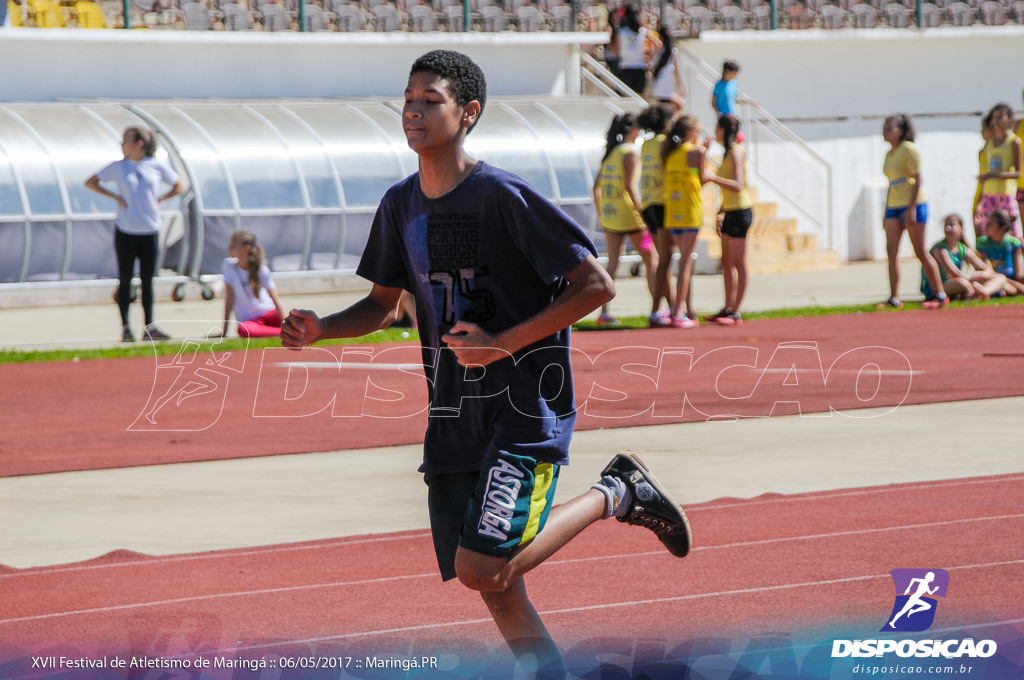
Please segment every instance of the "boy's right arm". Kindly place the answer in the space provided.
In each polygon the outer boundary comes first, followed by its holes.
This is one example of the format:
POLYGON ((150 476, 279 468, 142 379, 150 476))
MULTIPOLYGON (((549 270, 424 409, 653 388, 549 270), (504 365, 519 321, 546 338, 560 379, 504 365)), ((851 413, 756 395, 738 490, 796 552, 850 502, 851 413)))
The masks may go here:
POLYGON ((387 327, 398 318, 397 310, 402 289, 381 286, 374 284, 369 294, 348 308, 334 314, 321 318, 314 311, 293 309, 283 323, 281 335, 283 346, 297 349, 324 339, 352 337, 362 336, 387 327))

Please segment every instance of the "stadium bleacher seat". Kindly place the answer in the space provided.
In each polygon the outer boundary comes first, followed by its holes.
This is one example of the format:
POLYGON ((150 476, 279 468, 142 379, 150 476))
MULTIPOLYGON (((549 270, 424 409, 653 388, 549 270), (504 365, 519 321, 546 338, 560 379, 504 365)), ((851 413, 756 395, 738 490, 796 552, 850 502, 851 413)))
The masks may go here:
POLYGON ((291 18, 288 13, 287 9, 282 5, 277 3, 266 3, 260 6, 260 16, 263 29, 268 32, 275 32, 292 30, 291 18))
POLYGON ((1006 10, 1000 3, 993 0, 985 0, 979 7, 982 23, 992 26, 1008 24, 1008 19, 1006 10))
POLYGON ((555 31, 561 31, 563 32, 575 30, 572 20, 572 9, 569 5, 560 4, 552 7, 551 15, 552 17, 552 29, 555 31))
POLYGON ((699 36, 702 31, 711 30, 715 27, 715 18, 712 12, 705 7, 698 5, 694 5, 685 12, 689 19, 688 26, 688 34, 694 37, 699 36))
POLYGON ((967 3, 958 1, 950 3, 947 9, 949 16, 950 23, 956 26, 972 26, 975 22, 975 12, 967 3))
POLYGON ((916 25, 916 18, 911 15, 911 12, 904 4, 893 2, 886 5, 883 10, 888 26, 895 28, 905 28, 916 25))
POLYGON ((7 0, 8 8, 8 14, 12 27, 23 27, 26 21, 25 8, 21 5, 10 0, 7 0))
POLYGON ((63 9, 54 0, 29 0, 29 14, 31 22, 38 28, 62 28, 66 27, 66 18, 63 9))
POLYGON ((545 18, 537 7, 530 5, 524 5, 515 9, 516 22, 517 28, 520 32, 535 32, 547 29, 547 23, 545 18))
POLYGON ((357 32, 365 29, 366 25, 365 18, 360 8, 357 6, 349 4, 335 4, 332 10, 338 17, 338 30, 344 32, 357 32))
POLYGON ((102 29, 109 28, 106 18, 103 11, 100 6, 90 0, 78 0, 74 5, 76 20, 77 24, 80 28, 91 29, 102 29))
POLYGON ((940 26, 942 23, 942 13, 937 5, 929 2, 924 2, 921 7, 922 15, 922 27, 929 28, 940 26))
POLYGON ((723 5, 719 10, 723 29, 729 31, 749 29, 750 23, 750 14, 739 7, 734 5, 723 5))
POLYGON ((223 5, 224 17, 224 25, 227 30, 236 31, 248 31, 254 29, 254 20, 252 15, 248 9, 243 5, 239 3, 228 3, 223 5))
POLYGON ((390 32, 403 30, 404 21, 396 6, 389 4, 377 4, 370 9, 374 17, 374 27, 376 32, 390 32))
POLYGON ((438 23, 437 16, 433 8, 428 5, 413 5, 407 9, 410 19, 410 27, 413 32, 428 32, 437 30, 438 23))
POLYGON ((832 30, 846 28, 849 21, 849 12, 841 7, 834 5, 825 5, 820 8, 821 23, 822 28, 832 30))
POLYGON ((757 30, 771 30, 771 9, 770 5, 764 4, 756 5, 752 10, 752 21, 753 27, 757 30))
POLYGON ((484 32, 498 32, 508 30, 510 26, 510 22, 503 8, 494 5, 482 7, 480 12, 482 21, 482 27, 484 32))
POLYGON ((463 7, 459 5, 447 5, 443 11, 445 16, 447 28, 449 32, 462 32, 465 27, 465 20, 463 7))
POLYGON ((855 4, 851 6, 852 24, 855 28, 872 28, 878 25, 879 19, 877 10, 872 6, 868 4, 855 4))
POLYGON ((331 31, 330 19, 334 18, 333 13, 326 12, 322 7, 312 4, 307 4, 305 10, 306 30, 312 32, 318 32, 331 31))
POLYGON ((187 30, 212 30, 213 26, 213 20, 209 8, 204 4, 200 2, 187 2, 182 6, 187 30))

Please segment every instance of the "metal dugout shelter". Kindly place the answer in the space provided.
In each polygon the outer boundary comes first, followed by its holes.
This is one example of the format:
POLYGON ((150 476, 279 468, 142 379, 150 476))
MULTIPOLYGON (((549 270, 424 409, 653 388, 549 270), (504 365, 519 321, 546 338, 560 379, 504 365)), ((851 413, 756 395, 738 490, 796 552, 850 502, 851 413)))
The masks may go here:
MULTIPOLYGON (((375 209, 386 188, 416 170, 416 156, 407 148, 400 124, 401 100, 387 99, 274 100, 154 100, 0 104, 0 287, 106 284, 117 276, 112 245, 115 204, 84 187, 84 179, 118 157, 122 129, 137 124, 157 131, 160 155, 181 174, 187 191, 163 205, 159 279, 174 283, 179 300, 184 282, 218 275, 231 231, 243 228, 257 233, 275 276, 296 277, 353 272, 363 249, 375 209)), ((467 139, 467 149, 476 157, 519 174, 580 223, 602 246, 595 224, 591 187, 603 150, 605 133, 612 115, 621 112, 619 100, 563 97, 502 97, 489 101, 481 121, 467 139)))

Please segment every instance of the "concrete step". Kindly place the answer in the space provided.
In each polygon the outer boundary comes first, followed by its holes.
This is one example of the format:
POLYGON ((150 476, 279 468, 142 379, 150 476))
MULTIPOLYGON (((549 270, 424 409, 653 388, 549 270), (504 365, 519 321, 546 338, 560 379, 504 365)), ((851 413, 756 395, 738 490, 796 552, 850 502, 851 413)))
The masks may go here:
POLYGON ((748 251, 748 257, 747 262, 749 275, 759 275, 803 271, 838 269, 840 264, 837 254, 833 251, 817 251, 765 252, 748 251))

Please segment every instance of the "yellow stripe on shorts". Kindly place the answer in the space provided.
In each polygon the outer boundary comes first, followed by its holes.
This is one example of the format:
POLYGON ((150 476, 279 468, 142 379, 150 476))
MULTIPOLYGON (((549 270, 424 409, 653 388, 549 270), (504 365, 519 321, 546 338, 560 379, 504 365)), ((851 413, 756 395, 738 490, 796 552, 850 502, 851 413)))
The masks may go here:
POLYGON ((555 466, 550 463, 539 463, 534 470, 534 482, 533 491, 531 495, 529 512, 526 526, 519 545, 524 545, 533 539, 539 531, 541 517, 547 505, 547 495, 554 479, 555 466))

